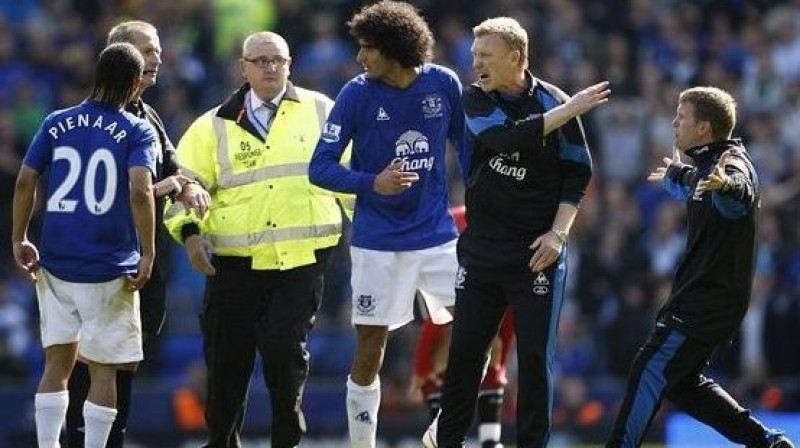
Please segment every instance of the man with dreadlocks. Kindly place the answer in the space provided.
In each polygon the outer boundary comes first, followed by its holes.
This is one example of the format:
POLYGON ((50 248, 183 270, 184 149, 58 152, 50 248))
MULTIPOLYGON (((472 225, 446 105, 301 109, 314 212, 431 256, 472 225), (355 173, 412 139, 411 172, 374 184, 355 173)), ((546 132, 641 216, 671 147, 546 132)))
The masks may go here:
POLYGON ((83 410, 85 422, 85 448, 104 448, 116 413, 116 374, 118 369, 143 359, 139 310, 139 291, 150 278, 155 253, 153 184, 156 134, 147 122, 123 110, 141 84, 144 62, 138 50, 131 43, 109 45, 100 55, 95 67, 95 82, 91 96, 79 105, 52 113, 45 119, 30 145, 17 178, 13 206, 12 245, 16 263, 35 282, 41 317, 41 338, 45 353, 45 368, 35 398, 35 418, 39 448, 56 448, 69 401, 67 383, 78 354, 88 362, 91 384, 83 410), (26 237, 39 179, 44 170, 50 171, 39 249, 26 237))

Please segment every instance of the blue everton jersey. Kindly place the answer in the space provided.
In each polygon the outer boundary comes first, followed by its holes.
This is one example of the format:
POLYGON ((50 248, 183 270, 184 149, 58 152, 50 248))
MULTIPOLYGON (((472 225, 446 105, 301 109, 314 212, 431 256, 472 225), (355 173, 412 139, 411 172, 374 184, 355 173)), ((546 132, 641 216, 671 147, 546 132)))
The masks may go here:
POLYGON ((461 85, 456 75, 450 70, 434 64, 425 64, 411 85, 403 89, 390 86, 377 79, 371 79, 362 74, 346 84, 338 96, 326 123, 310 165, 309 175, 312 182, 326 189, 357 194, 353 226, 353 246, 374 250, 397 251, 424 249, 445 243, 458 237, 453 220, 448 211, 449 203, 445 160, 446 144, 449 139, 459 153, 464 152, 464 116, 461 104, 461 85), (382 195, 373 191, 374 178, 385 168, 395 161, 402 161, 402 170, 417 172, 420 180, 407 190, 397 195, 382 195), (340 165, 341 154, 352 140, 351 170, 340 165))
POLYGON ((82 104, 50 114, 44 121, 34 138, 24 159, 24 164, 40 173, 49 170, 43 227, 39 244, 40 264, 54 275, 66 281, 85 283, 104 282, 136 271, 139 255, 139 245, 130 205, 129 167, 140 166, 155 170, 155 150, 156 134, 147 122, 117 108, 89 99, 82 104))

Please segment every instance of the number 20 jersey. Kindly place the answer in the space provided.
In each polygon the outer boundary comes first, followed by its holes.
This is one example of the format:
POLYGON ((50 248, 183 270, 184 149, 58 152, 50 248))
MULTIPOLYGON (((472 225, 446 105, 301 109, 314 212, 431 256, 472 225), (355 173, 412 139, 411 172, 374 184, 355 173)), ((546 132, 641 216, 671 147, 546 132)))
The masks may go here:
POLYGON ((43 122, 28 150, 23 163, 40 173, 49 170, 43 227, 39 244, 40 264, 58 278, 71 282, 86 283, 104 282, 136 271, 139 258, 139 245, 130 205, 129 168, 137 166, 145 167, 155 174, 156 134, 149 123, 112 105, 92 100, 87 100, 76 106, 51 113, 43 122))

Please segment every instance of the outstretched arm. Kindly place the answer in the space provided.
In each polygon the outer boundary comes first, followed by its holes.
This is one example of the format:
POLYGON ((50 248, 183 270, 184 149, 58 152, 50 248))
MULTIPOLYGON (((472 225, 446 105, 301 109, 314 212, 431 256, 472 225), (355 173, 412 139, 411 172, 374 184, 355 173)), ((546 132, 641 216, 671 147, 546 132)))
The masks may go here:
POLYGON ((562 104, 551 109, 543 114, 535 114, 520 120, 511 120, 491 99, 488 94, 474 87, 467 90, 464 97, 464 107, 467 118, 467 126, 478 141, 497 153, 509 151, 513 148, 535 147, 529 143, 539 141, 571 120, 608 101, 609 92, 608 83, 604 81, 584 89, 571 98, 565 95, 562 104))
POLYGON ((665 165, 657 168, 649 174, 647 180, 656 183, 661 183, 667 192, 678 199, 687 200, 691 192, 690 185, 691 177, 695 171, 691 166, 684 164, 681 160, 679 148, 673 147, 672 157, 664 157, 663 161, 665 165))
POLYGON ((757 193, 754 179, 751 175, 752 166, 746 158, 736 152, 729 150, 722 154, 713 171, 706 178, 699 181, 696 190, 701 194, 706 191, 711 191, 714 208, 723 216, 729 219, 737 219, 742 217, 755 206, 757 199, 757 193))

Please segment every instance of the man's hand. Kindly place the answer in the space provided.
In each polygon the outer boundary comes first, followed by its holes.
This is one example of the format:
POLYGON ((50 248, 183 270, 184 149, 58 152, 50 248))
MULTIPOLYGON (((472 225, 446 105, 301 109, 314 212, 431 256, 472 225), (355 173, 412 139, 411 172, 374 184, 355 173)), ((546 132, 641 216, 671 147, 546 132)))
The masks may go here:
POLYGON ((528 248, 535 250, 534 254, 529 262, 529 266, 532 272, 541 272, 557 260, 563 247, 561 239, 553 231, 549 231, 538 237, 528 248))
POLYGON ((212 276, 216 274, 216 269, 210 262, 208 254, 213 252, 213 246, 206 240, 198 235, 191 235, 184 242, 190 263, 193 269, 206 275, 212 276))
POLYGON ((573 95, 567 103, 572 116, 582 115, 598 106, 608 102, 610 93, 609 85, 609 81, 603 81, 586 88, 573 95))
POLYGON ((136 291, 141 289, 144 287, 151 277, 154 260, 154 254, 143 254, 138 263, 136 275, 128 275, 126 278, 128 289, 132 291, 136 291))
POLYGON ((183 185, 178 198, 184 205, 187 215, 193 210, 200 219, 205 215, 209 208, 211 203, 211 199, 209 193, 196 182, 191 182, 183 185))
POLYGON ((177 176, 170 176, 156 183, 152 186, 154 193, 156 197, 162 197, 168 195, 172 193, 176 193, 181 191, 181 185, 176 177, 177 176))
POLYGON ((680 167, 685 165, 681 160, 680 155, 680 151, 677 147, 673 147, 672 157, 665 157, 662 159, 666 166, 659 167, 649 174, 647 180, 651 182, 657 183, 661 183, 663 180, 669 167, 672 165, 676 165, 680 167))
POLYGON ((39 268, 39 254, 37 248, 31 242, 27 240, 13 242, 13 256, 18 267, 25 272, 28 278, 32 281, 36 282, 36 272, 39 268))
POLYGON ((426 376, 413 375, 410 381, 408 392, 412 400, 416 402, 421 402, 424 398, 422 390, 425 386, 431 385, 437 387, 441 387, 442 383, 442 373, 431 372, 426 376))
POLYGON ((401 171, 403 161, 397 161, 387 166, 380 174, 375 177, 373 189, 378 193, 385 195, 395 195, 401 193, 409 188, 420 179, 418 174, 414 172, 401 171))
POLYGON ((725 171, 725 165, 730 155, 730 151, 725 151, 720 157, 712 172, 705 178, 698 182, 694 192, 695 197, 699 197, 707 191, 714 191, 725 190, 728 183, 728 177, 725 171))

